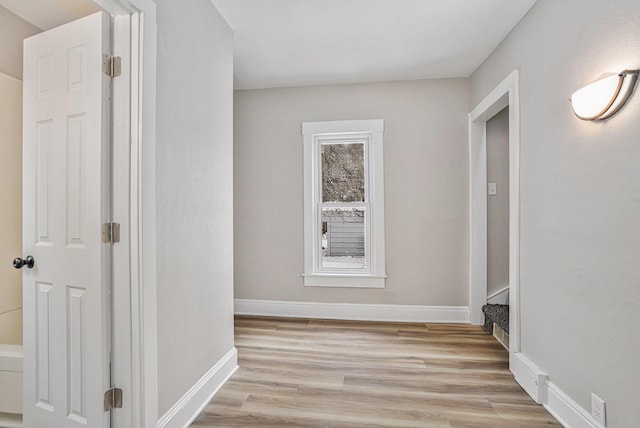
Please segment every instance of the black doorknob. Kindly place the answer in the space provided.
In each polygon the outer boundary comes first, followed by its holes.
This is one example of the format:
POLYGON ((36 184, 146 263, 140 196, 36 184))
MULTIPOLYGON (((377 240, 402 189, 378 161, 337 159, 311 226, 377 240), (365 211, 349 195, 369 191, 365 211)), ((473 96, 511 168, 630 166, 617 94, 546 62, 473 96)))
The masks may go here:
POLYGON ((28 256, 24 259, 23 259, 19 257, 14 259, 13 262, 13 267, 16 269, 20 269, 24 266, 26 266, 31 269, 34 266, 35 262, 34 258, 32 256, 28 256))

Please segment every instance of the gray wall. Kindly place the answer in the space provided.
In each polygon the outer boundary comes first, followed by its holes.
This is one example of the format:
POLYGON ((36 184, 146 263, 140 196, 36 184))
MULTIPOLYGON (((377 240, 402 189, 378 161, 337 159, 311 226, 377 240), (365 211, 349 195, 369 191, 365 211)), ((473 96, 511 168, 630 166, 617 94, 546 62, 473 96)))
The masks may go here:
POLYGON ((639 90, 619 115, 604 123, 591 123, 578 120, 572 113, 568 98, 572 92, 607 72, 617 72, 624 68, 640 68, 640 3, 636 0, 540 0, 517 27, 472 76, 473 104, 477 104, 504 78, 517 67, 521 70, 521 282, 522 351, 550 376, 551 380, 589 412, 590 393, 594 392, 607 402, 608 427, 635 427, 640 419, 640 336, 637 330, 640 323, 640 120, 640 95, 639 90))
POLYGON ((158 351, 159 415, 163 414, 216 363, 233 347, 233 304, 232 101, 232 32, 208 0, 189 1, 189 7, 172 0, 156 0, 158 32, 157 101, 157 259, 158 351))
POLYGON ((467 114, 470 108, 468 79, 445 79, 370 84, 247 90, 235 91, 234 126, 235 293, 237 298, 266 300, 425 305, 468 305, 468 177, 467 114), (303 187, 301 122, 349 119, 384 119, 387 281, 386 289, 351 289, 304 287, 301 275, 303 271, 303 187))
POLYGON ((509 285, 509 113, 506 108, 487 122, 486 128, 487 148, 487 183, 497 183, 497 194, 493 196, 488 196, 487 203, 487 291, 489 295, 499 291, 509 285))
POLYGON ((30 36, 41 32, 42 31, 1 6, 0 7, 0 71, 18 79, 22 80, 23 70, 23 40, 30 36))

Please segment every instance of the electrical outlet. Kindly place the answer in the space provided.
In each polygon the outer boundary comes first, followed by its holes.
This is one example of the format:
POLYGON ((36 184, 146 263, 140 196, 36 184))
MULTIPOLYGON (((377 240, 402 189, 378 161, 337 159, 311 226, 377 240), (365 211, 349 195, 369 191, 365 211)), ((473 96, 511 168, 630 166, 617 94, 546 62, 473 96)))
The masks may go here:
POLYGON ((593 417, 597 422, 601 424, 602 427, 606 427, 606 402, 596 395, 592 393, 591 396, 591 412, 593 417))

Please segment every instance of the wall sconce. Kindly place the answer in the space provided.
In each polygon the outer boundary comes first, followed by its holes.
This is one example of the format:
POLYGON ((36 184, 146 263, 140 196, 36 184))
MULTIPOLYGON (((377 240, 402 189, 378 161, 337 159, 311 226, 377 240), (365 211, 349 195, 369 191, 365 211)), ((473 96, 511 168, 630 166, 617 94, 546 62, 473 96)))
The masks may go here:
POLYGON ((570 99, 574 113, 579 118, 583 120, 596 121, 603 121, 615 115, 624 105, 632 94, 638 78, 639 70, 625 70, 617 74, 610 75, 594 82, 574 92, 570 99))

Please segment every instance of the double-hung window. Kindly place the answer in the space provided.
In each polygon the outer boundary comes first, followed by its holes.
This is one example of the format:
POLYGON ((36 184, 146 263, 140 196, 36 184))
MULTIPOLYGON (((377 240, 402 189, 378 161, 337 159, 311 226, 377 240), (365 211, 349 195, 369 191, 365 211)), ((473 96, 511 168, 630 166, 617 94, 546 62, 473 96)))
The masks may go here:
POLYGON ((384 120, 353 120, 349 121, 307 122, 302 124, 304 151, 304 247, 305 251, 304 282, 305 286, 358 287, 383 288, 385 284, 384 206, 383 136, 384 120))

